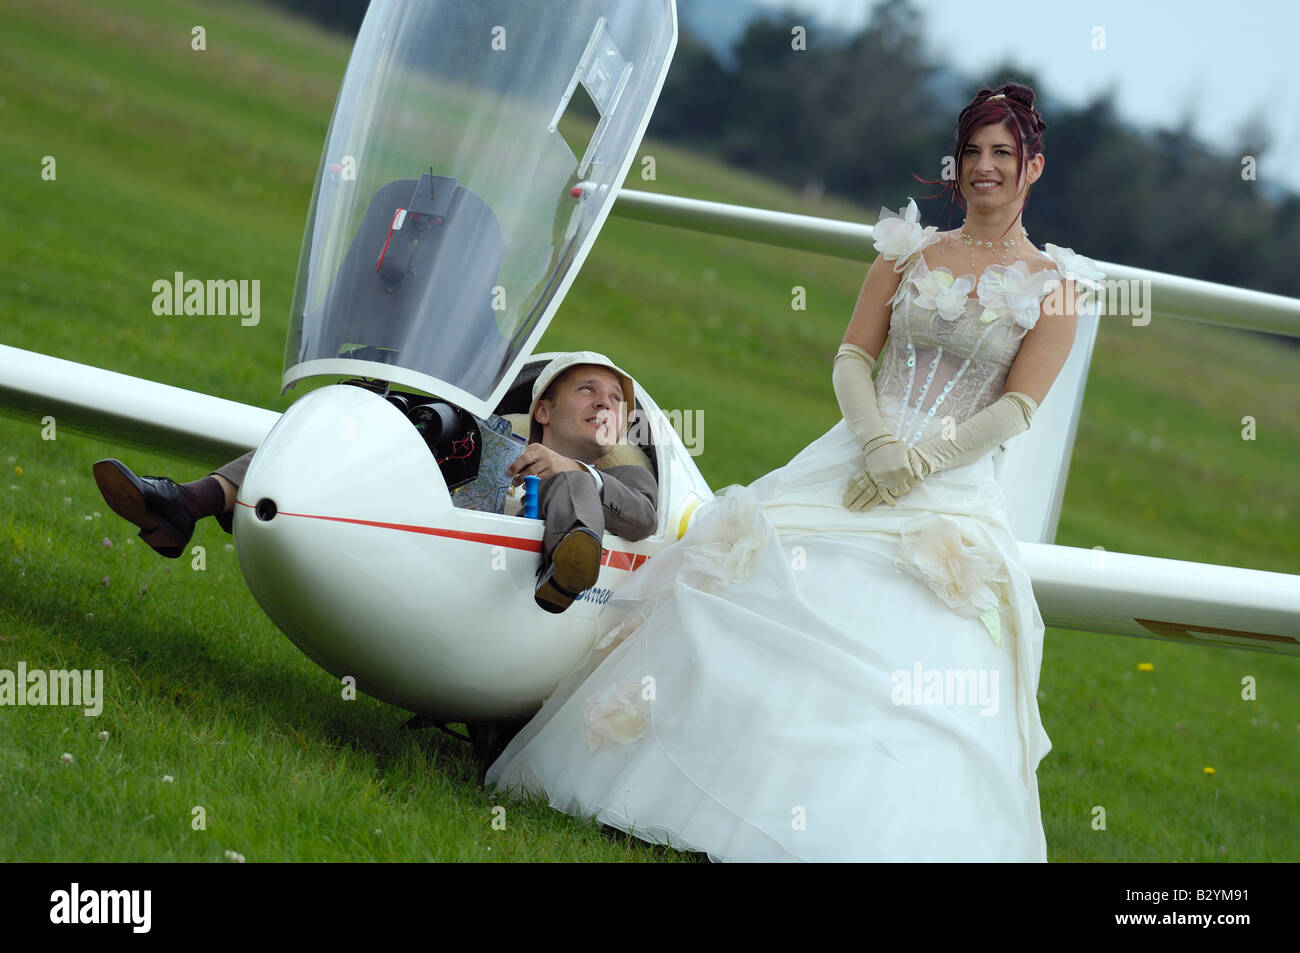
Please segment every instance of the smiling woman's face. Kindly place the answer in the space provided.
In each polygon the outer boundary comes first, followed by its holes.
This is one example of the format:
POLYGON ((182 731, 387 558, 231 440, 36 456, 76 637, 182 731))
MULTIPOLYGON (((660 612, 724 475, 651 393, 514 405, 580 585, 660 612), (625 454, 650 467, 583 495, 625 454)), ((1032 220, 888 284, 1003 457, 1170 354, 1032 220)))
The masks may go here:
POLYGON ((980 210, 990 210, 1022 201, 1026 190, 1041 174, 1043 158, 1040 154, 1031 158, 1024 172, 1024 180, 1018 182, 1021 172, 1016 150, 1015 131, 1000 123, 991 123, 976 130, 963 152, 961 160, 960 187, 969 207, 980 210))

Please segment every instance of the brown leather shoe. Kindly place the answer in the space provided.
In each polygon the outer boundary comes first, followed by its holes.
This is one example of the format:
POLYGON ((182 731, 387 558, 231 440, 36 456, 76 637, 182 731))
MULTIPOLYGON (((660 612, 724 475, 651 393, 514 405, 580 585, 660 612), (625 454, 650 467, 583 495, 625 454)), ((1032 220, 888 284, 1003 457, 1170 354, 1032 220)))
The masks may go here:
POLYGON ((93 465, 94 477, 107 504, 118 515, 140 527, 139 537, 161 554, 170 558, 178 558, 183 554, 193 532, 195 519, 186 504, 179 486, 168 477, 139 477, 120 461, 111 458, 98 461, 93 465))
POLYGON ((552 613, 564 612, 582 592, 594 585, 598 578, 602 551, 600 538, 590 529, 579 528, 571 531, 555 546, 548 565, 543 567, 535 591, 535 600, 540 607, 552 613))

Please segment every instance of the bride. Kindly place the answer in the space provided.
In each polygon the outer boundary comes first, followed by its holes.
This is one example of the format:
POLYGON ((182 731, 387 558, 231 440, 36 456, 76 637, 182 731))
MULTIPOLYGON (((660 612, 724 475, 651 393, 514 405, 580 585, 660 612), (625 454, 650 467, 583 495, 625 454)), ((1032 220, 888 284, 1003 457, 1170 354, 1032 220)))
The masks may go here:
POLYGON ((538 793, 562 811, 594 818, 646 840, 733 861, 1046 861, 1035 771, 1050 746, 1036 703, 1044 628, 994 477, 992 452, 1027 427, 1069 354, 1075 333, 1075 292, 1103 277, 1089 260, 1053 245, 1035 250, 1019 221, 1030 186, 1043 174, 1042 121, 1028 86, 981 90, 957 119, 957 177, 945 185, 967 212, 962 228, 944 233, 920 225, 914 201, 897 214, 884 209, 875 230, 876 251, 834 365, 832 382, 844 419, 785 466, 744 487, 731 487, 697 513, 686 535, 633 575, 602 613, 596 646, 489 768, 486 781, 511 794, 538 793))

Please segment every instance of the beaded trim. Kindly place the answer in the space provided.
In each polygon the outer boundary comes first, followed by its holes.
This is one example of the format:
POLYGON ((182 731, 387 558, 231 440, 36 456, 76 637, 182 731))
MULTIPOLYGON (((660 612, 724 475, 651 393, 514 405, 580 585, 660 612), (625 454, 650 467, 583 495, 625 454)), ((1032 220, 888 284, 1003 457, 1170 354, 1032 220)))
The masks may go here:
MULTIPOLYGON (((924 432, 930 421, 956 384, 961 380, 972 361, 977 357, 984 342, 997 322, 990 322, 973 345, 970 355, 963 362, 952 378, 948 381, 930 409, 916 425, 916 429, 907 442, 907 446, 915 446, 924 432)), ((914 408, 913 423, 921 416, 920 408, 931 383, 935 370, 943 352, 943 346, 938 345, 934 359, 930 363, 930 371, 923 390, 916 399, 914 408)), ((910 382, 909 389, 904 398, 904 403, 899 420, 899 433, 905 432, 902 426, 904 413, 907 408, 906 400, 910 395, 910 382)), ((912 366, 914 376, 915 353, 909 353, 909 366, 912 366)), ((909 332, 908 346, 910 351, 912 346, 909 332)))

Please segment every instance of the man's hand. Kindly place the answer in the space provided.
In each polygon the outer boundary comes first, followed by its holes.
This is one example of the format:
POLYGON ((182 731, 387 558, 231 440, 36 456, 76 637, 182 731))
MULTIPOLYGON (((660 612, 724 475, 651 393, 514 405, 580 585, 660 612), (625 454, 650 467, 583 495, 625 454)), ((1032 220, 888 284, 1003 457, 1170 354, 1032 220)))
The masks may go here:
POLYGON ((514 478, 511 485, 516 486, 522 484, 524 476, 537 476, 543 480, 560 472, 584 469, 577 462, 539 443, 528 444, 523 453, 510 465, 507 472, 514 478))

